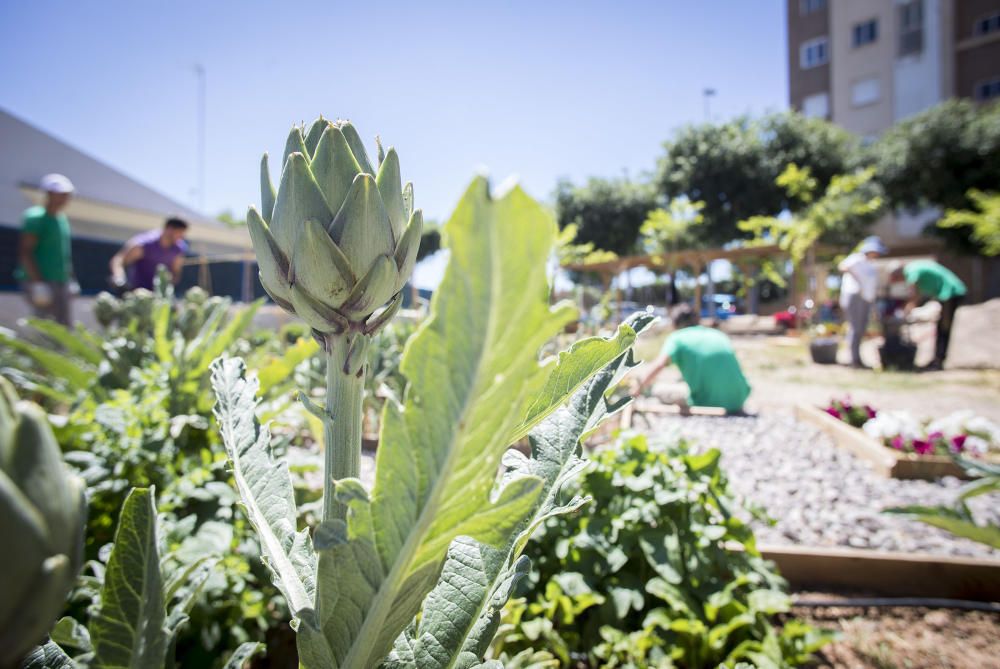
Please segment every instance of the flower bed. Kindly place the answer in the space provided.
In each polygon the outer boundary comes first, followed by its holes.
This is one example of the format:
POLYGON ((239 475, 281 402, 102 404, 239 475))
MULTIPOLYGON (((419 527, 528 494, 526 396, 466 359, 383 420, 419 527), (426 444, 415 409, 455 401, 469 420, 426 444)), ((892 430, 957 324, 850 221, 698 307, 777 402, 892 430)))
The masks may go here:
POLYGON ((835 400, 823 409, 803 405, 796 408, 798 417, 812 422, 830 434, 836 444, 869 461, 877 472, 894 478, 915 479, 933 479, 942 476, 966 477, 964 471, 953 463, 951 456, 956 454, 998 460, 998 446, 1000 442, 1000 427, 970 411, 959 411, 940 419, 921 421, 905 411, 878 410, 868 405, 856 405, 848 399, 835 400))

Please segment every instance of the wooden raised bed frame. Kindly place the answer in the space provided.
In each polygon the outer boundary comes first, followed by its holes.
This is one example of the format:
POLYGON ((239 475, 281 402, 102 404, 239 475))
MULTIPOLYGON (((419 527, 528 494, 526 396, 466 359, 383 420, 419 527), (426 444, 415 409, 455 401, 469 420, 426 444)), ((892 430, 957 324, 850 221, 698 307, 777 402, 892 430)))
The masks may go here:
POLYGON ((886 447, 860 429, 852 426, 830 415, 820 408, 810 405, 801 404, 796 406, 796 415, 799 419, 812 423, 829 434, 837 446, 869 462, 874 470, 882 476, 901 479, 918 479, 931 480, 945 476, 968 478, 964 471, 949 458, 945 456, 898 453, 886 447))

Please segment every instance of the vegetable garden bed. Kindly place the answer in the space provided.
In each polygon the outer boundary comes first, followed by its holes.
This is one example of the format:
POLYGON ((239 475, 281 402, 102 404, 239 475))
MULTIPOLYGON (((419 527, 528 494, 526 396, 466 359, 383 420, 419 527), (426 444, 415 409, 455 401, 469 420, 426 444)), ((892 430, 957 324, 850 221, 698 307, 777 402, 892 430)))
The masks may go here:
POLYGON ((953 476, 959 478, 967 478, 965 472, 948 457, 933 455, 919 455, 895 452, 887 448, 860 429, 854 427, 830 415, 822 409, 811 405, 800 404, 796 406, 796 418, 811 423, 825 431, 832 439, 837 446, 870 463, 874 471, 883 476, 901 479, 916 479, 931 480, 945 476, 953 476))

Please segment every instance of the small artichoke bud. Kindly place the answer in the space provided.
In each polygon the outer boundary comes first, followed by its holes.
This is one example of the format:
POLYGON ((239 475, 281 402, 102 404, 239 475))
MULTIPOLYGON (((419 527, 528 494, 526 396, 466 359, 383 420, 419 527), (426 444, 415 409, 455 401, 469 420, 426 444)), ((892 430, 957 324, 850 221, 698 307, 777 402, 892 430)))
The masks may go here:
POLYGON ((100 292, 95 300, 93 310, 94 315, 99 324, 106 329, 116 322, 120 316, 122 306, 120 301, 108 292, 100 292))
POLYGON ((413 209, 412 184, 402 185, 398 155, 391 146, 386 153, 379 144, 377 172, 372 166, 357 132, 349 122, 331 122, 321 117, 306 129, 294 126, 287 140, 282 171, 277 191, 272 185, 266 153, 261 162, 262 210, 250 208, 247 219, 263 287, 276 303, 305 320, 318 334, 341 333, 349 329, 370 333, 382 326, 400 305, 403 287, 413 272, 422 229, 422 212, 413 209))
POLYGON ((0 532, 9 546, 0 555, 0 666, 14 665, 34 646, 41 642, 65 606, 65 601, 82 564, 86 508, 82 481, 68 472, 44 412, 34 404, 18 401, 11 385, 0 377, 0 532))

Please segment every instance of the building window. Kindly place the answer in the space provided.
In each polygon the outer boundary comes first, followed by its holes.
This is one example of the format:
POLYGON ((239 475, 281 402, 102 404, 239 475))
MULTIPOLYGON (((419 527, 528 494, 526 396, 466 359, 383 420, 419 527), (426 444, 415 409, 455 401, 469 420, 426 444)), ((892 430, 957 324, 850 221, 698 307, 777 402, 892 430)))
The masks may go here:
POLYGON ((1000 30, 1000 13, 995 13, 977 19, 974 25, 973 34, 977 36, 989 34, 1000 30))
POLYGON ((898 7, 899 27, 899 46, 898 55, 902 57, 921 53, 923 48, 923 0, 911 0, 902 4, 898 7))
POLYGON ((974 88, 974 99, 981 101, 993 100, 1000 97, 1000 78, 995 78, 990 80, 982 81, 976 84, 974 88))
POLYGON ((825 92, 820 93, 808 96, 803 99, 801 107, 801 112, 804 116, 824 119, 829 117, 829 94, 825 92))
POLYGON ((877 19, 873 19, 853 25, 852 34, 852 47, 857 48, 875 42, 878 36, 878 26, 877 19))
POLYGON ((855 107, 861 107, 877 103, 880 97, 880 88, 879 81, 876 77, 872 77, 854 82, 851 87, 851 104, 855 107))
POLYGON ((808 69, 826 64, 829 59, 829 53, 828 40, 825 36, 803 42, 800 46, 800 69, 808 69))
POLYGON ((803 16, 819 11, 825 10, 827 5, 826 0, 800 0, 799 5, 800 11, 800 15, 803 16))

